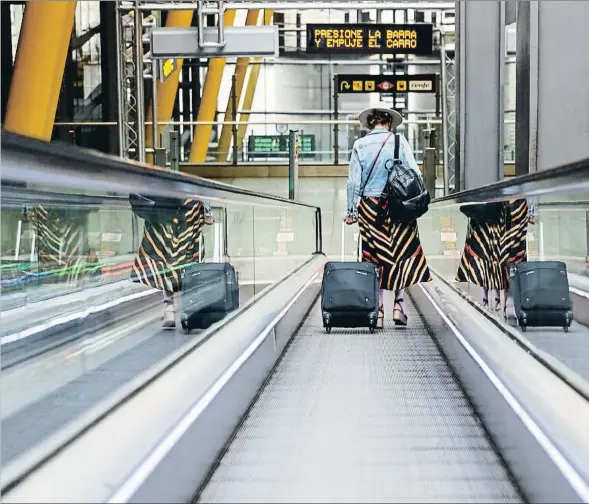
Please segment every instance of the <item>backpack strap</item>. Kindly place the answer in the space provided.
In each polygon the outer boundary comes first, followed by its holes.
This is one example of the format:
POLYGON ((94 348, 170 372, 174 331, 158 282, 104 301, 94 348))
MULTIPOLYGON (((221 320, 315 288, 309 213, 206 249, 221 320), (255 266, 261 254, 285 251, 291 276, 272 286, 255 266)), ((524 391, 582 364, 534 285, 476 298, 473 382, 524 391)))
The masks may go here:
MULTIPOLYGON (((374 168, 379 157, 384 147, 387 143, 390 138, 393 134, 394 133, 389 133, 382 144, 378 152, 373 161, 367 177, 359 192, 359 193, 361 197, 364 195, 364 191, 372 175, 374 168)), ((395 137, 397 136, 396 134, 395 137)))
POLYGON ((397 164, 401 164, 400 155, 400 136, 399 134, 395 134, 394 155, 394 163, 397 164))

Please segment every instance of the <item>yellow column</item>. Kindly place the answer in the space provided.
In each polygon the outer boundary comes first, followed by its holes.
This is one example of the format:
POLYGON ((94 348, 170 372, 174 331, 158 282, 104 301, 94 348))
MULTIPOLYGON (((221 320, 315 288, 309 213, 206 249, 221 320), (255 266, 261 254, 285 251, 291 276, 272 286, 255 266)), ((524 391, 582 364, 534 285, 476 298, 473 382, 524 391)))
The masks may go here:
MULTIPOLYGON (((243 110, 251 110, 254 98, 261 65, 259 63, 254 65, 250 66, 250 71, 243 102, 242 107, 243 110)), ((246 113, 247 114, 240 114, 237 138, 238 145, 242 145, 246 133, 248 120, 250 114, 246 113)), ((266 9, 264 12, 264 24, 267 25, 271 23, 273 14, 273 10, 266 9)), ((258 63, 262 61, 262 58, 255 58, 254 61, 258 63)))
MULTIPOLYGON (((238 108, 241 99, 241 95, 244 85, 246 74, 250 59, 249 57, 240 57, 237 60, 234 72, 235 78, 235 100, 238 108)), ((218 144, 217 162, 226 162, 232 137, 233 126, 227 124, 223 124, 218 144)), ((253 9, 248 11, 246 19, 246 26, 253 26, 257 24, 259 16, 259 9, 253 9)), ((233 98, 230 94, 227 104, 224 120, 227 121, 233 120, 233 98)))
MULTIPOLYGON (((183 58, 174 60, 174 70, 167 76, 163 82, 158 81, 157 86, 157 111, 158 135, 162 132, 171 118, 179 84, 179 78, 182 68, 183 58)), ((192 22, 193 14, 193 10, 173 10, 168 12, 166 22, 166 27, 190 27, 192 22)), ((147 124, 145 137, 146 147, 153 148, 153 125, 147 124)), ((147 122, 152 122, 153 110, 150 102, 147 111, 147 122)), ((153 154, 149 153, 146 156, 146 162, 153 163, 153 154)))
POLYGON ((29 1, 26 5, 19 40, 4 124, 4 129, 14 133, 43 140, 50 141, 58 102, 70 38, 75 17, 76 1, 29 1))
MULTIPOLYGON (((197 117, 197 121, 213 121, 215 116, 216 107, 218 94, 225 66, 225 58, 212 58, 209 62, 202 93, 201 100, 197 117)), ((189 158, 189 162, 194 163, 201 163, 205 161, 212 129, 212 124, 198 125, 196 127, 189 158)), ((232 26, 234 22, 236 11, 232 9, 225 12, 224 17, 224 26, 232 26)))

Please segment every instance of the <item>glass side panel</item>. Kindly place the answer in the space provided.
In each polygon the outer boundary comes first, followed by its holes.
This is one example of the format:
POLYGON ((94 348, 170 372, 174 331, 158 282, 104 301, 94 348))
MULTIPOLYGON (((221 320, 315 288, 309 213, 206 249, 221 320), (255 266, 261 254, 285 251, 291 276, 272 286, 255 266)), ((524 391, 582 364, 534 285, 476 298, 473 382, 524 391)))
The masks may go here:
POLYGON ((0 381, 1 459, 5 468, 92 408, 110 399, 131 381, 147 375, 154 366, 188 344, 197 342, 241 309, 261 298, 266 291, 312 257, 315 250, 315 209, 287 204, 269 207, 264 199, 252 197, 250 203, 160 197, 155 194, 103 194, 89 189, 77 190, 64 187, 25 187, 3 180, 1 222, 2 325, 0 329, 2 376, 0 381))
POLYGON ((589 194, 580 192, 501 202, 502 210, 499 220, 481 222, 466 216, 458 206, 440 206, 434 204, 428 213, 419 220, 421 241, 431 270, 460 290, 470 295, 488 315, 509 326, 536 347, 551 355, 583 379, 589 380, 589 284, 588 272, 589 242, 588 214, 589 210, 589 194), (522 300, 519 292, 530 292, 526 285, 535 285, 544 278, 552 278, 549 286, 540 285, 537 295, 522 300), (543 273, 537 268, 554 267, 559 273, 543 273), (542 301, 542 306, 534 310, 532 297, 542 301), (564 299, 567 289, 571 301, 564 299), (539 277, 535 284, 530 275, 539 277))

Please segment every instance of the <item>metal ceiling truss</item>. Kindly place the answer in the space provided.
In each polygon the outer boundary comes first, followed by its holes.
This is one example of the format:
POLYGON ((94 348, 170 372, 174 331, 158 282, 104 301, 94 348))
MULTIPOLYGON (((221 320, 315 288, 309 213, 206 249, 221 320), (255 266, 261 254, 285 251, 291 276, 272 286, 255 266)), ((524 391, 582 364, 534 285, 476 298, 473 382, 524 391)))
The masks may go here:
MULTIPOLYGON (((276 10, 309 9, 381 9, 386 6, 386 9, 454 10, 454 2, 369 2, 365 1, 347 2, 240 2, 177 0, 122 0, 117 3, 116 18, 118 56, 117 67, 119 88, 118 109, 119 152, 122 157, 144 162, 146 153, 145 138, 145 110, 144 87, 145 78, 151 79, 155 90, 156 66, 150 59, 148 44, 150 40, 149 32, 157 23, 157 17, 150 14, 155 11, 174 10, 191 8, 196 10, 199 32, 203 33, 207 17, 212 15, 217 18, 217 40, 205 41, 203 37, 199 37, 199 46, 204 47, 223 47, 225 43, 223 16, 224 9, 239 9, 264 8, 276 10)), ((455 187, 455 139, 456 127, 454 54, 443 49, 442 56, 443 111, 444 139, 445 195, 455 187)))
POLYGON ((442 33, 441 45, 442 117, 444 173, 444 194, 445 196, 458 190, 456 179, 456 123, 457 119, 456 114, 456 76, 455 53, 453 45, 446 43, 446 35, 442 33))
POLYGON ((199 33, 203 34, 207 16, 215 15, 218 29, 216 39, 205 41, 203 37, 199 37, 199 47, 223 47, 225 43, 223 20, 223 13, 226 8, 225 1, 159 1, 124 0, 117 2, 116 17, 117 43, 117 70, 119 87, 118 92, 118 112, 119 156, 135 160, 145 162, 146 147, 145 140, 145 110, 144 85, 146 78, 152 80, 154 96, 153 103, 156 103, 155 89, 156 77, 156 64, 150 59, 150 30, 157 25, 157 17, 151 14, 156 11, 193 8, 197 11, 199 33))
MULTIPOLYGON (((366 1, 361 0, 353 1, 260 1, 257 2, 244 0, 242 1, 225 2, 225 8, 230 9, 271 9, 276 11, 293 10, 325 9, 344 10, 381 10, 404 9, 431 10, 452 10, 456 7, 454 2, 432 2, 406 1, 388 2, 366 1)), ((193 0, 154 0, 150 1, 141 2, 140 10, 163 10, 186 9, 188 5, 195 5, 193 0)))

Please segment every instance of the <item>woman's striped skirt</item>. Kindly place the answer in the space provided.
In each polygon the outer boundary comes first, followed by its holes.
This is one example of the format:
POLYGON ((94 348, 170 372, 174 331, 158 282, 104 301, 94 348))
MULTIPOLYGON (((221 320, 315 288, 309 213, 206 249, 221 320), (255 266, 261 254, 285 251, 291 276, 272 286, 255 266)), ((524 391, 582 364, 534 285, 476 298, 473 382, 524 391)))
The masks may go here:
POLYGON ((387 220, 381 223, 378 217, 381 210, 378 198, 366 197, 361 200, 359 207, 359 224, 362 243, 362 261, 376 263, 379 267, 380 288, 394 291, 412 286, 418 283, 431 281, 432 279, 420 241, 419 236, 417 222, 405 223, 397 223, 387 220))
POLYGON ((463 253, 459 265, 455 281, 472 283, 487 289, 501 290, 507 288, 504 264, 501 249, 503 234, 503 225, 499 223, 480 223, 470 219, 468 232, 463 253))
POLYGON ((131 280, 169 293, 178 292, 181 288, 180 280, 182 270, 189 264, 202 262, 204 253, 201 249, 201 235, 204 222, 204 208, 201 202, 196 200, 185 200, 172 222, 162 223, 145 222, 143 239, 135 258, 131 274, 131 280))

